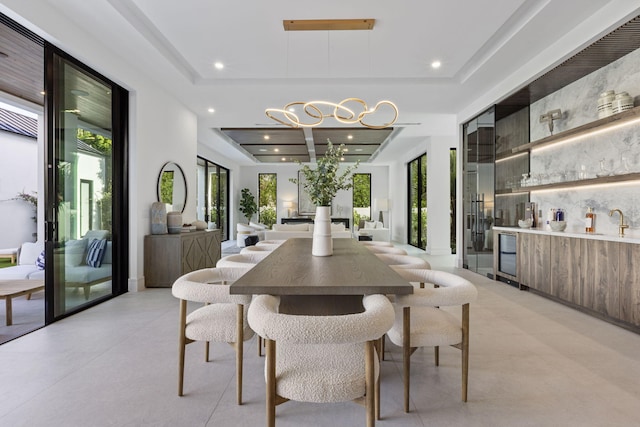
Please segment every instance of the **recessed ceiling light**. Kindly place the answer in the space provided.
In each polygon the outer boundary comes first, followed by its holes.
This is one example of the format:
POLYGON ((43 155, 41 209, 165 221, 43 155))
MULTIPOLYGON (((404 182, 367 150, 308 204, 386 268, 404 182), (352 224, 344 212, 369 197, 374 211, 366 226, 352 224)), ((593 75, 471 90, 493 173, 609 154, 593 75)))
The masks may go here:
POLYGON ((213 108, 208 108, 208 112, 210 113, 214 113, 215 111, 215 109, 213 108))
POLYGON ((356 148, 355 151, 357 152, 361 152, 364 150, 361 148, 356 148))
POLYGON ((347 152, 350 150, 347 148, 346 148, 342 151, 347 152))
POLYGON ((259 149, 260 152, 267 152, 268 150, 264 148, 259 149))
POLYGON ((279 152, 279 150, 280 149, 276 148, 275 147, 274 152, 279 152))
POLYGON ((43 96, 47 93, 45 91, 41 91, 40 94, 40 95, 44 95, 43 96))
POLYGON ((436 60, 431 63, 431 67, 435 69, 440 68, 441 64, 442 65, 440 61, 438 60, 436 60))
POLYGON ((224 64, 220 62, 215 62, 214 65, 215 68, 219 70, 222 70, 224 68, 224 64))
POLYGON ((266 140, 269 140, 270 138, 270 136, 269 135, 265 135, 262 137, 266 140))
POLYGON ((280 159, 283 161, 286 161, 286 158, 284 157, 280 159))
POLYGON ((350 140, 354 139, 353 138, 353 135, 349 135, 346 137, 350 140))
POLYGON ((343 161, 346 159, 343 157, 342 156, 340 160, 343 161))

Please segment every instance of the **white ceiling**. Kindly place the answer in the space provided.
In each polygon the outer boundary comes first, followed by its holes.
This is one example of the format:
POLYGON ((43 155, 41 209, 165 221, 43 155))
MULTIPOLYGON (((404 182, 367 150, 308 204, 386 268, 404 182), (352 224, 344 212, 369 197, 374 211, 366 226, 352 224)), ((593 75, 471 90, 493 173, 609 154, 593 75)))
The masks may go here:
MULTIPOLYGON (((457 113, 583 21, 595 14, 613 0, 325 0, 318 2, 288 0, 252 1, 224 0, 47 0, 50 5, 64 12, 75 24, 96 35, 134 66, 141 68, 199 116, 199 139, 204 143, 213 143, 219 136, 212 130, 224 127, 261 127, 273 125, 263 112, 266 107, 280 107, 291 101, 322 99, 337 102, 348 97, 360 97, 370 104, 388 98, 398 104, 400 131, 377 159, 384 161, 398 147, 430 135, 451 134, 451 119, 443 115, 457 113), (342 31, 284 32, 282 21, 286 19, 343 19, 348 18, 373 18, 377 21, 372 31, 342 31), (442 62, 441 69, 433 70, 429 64, 436 59, 442 62), (217 60, 226 66, 221 72, 213 67, 217 60), (214 114, 206 112, 209 107, 216 109, 214 114)), ((229 149, 224 154, 233 160, 246 164, 246 157, 229 149)))

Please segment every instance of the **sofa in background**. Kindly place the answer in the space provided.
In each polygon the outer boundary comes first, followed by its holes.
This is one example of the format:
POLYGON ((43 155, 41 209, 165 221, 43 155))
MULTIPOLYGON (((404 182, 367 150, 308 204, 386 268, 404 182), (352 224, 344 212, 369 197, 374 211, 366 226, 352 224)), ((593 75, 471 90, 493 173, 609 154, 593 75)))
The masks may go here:
POLYGON ((371 236, 373 241, 383 241, 390 242, 390 229, 384 227, 382 222, 376 221, 364 221, 364 227, 360 228, 354 232, 355 236, 359 239, 360 236, 371 236))
MULTIPOLYGON (((301 223, 297 224, 274 224, 271 230, 264 230, 265 239, 270 240, 285 240, 289 238, 311 238, 313 235, 314 224, 301 223)), ((350 231, 346 229, 343 223, 332 223, 331 226, 332 234, 332 238, 351 238, 352 236, 350 231)))

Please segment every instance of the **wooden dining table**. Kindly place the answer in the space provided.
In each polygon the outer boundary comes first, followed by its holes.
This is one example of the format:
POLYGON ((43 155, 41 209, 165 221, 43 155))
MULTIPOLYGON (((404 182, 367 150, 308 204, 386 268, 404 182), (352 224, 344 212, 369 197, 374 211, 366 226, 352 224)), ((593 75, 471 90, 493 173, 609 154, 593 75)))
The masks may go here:
POLYGON ((230 286, 230 294, 266 294, 281 296, 280 311, 291 314, 327 315, 352 313, 362 311, 361 296, 371 294, 413 294, 413 286, 355 239, 341 238, 333 239, 333 256, 315 256, 311 254, 312 238, 289 238, 281 245, 230 286))

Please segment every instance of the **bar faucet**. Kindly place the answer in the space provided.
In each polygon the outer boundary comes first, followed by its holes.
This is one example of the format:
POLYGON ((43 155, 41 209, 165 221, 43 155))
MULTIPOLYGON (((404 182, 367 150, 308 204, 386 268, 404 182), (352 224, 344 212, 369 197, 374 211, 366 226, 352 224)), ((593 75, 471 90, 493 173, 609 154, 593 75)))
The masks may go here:
POLYGON ((624 216, 621 210, 619 209, 613 209, 609 211, 609 216, 611 217, 616 212, 618 212, 620 217, 619 230, 619 235, 620 237, 624 237, 624 229, 629 227, 628 225, 624 224, 624 216))

